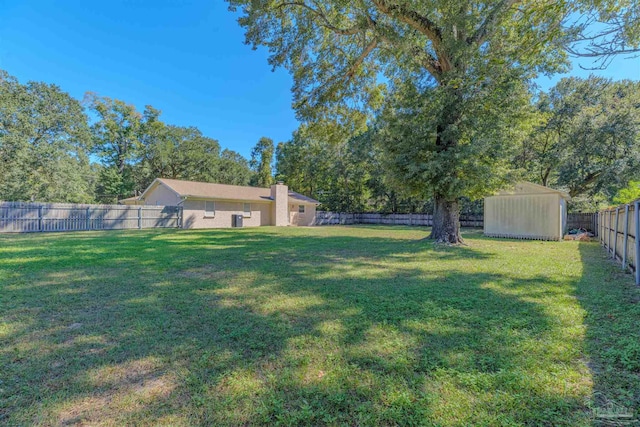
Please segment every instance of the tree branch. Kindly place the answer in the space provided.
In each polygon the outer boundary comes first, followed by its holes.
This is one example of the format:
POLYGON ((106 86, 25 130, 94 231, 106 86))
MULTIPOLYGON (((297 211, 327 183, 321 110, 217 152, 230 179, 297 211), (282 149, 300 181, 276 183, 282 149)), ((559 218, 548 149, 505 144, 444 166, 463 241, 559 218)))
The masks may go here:
POLYGON ((276 8, 282 8, 288 6, 295 6, 304 8, 312 13, 322 21, 322 26, 340 35, 354 35, 362 32, 363 28, 357 25, 355 25, 349 28, 341 28, 337 27, 330 22, 324 13, 310 6, 303 2, 285 2, 277 5, 276 4, 276 8))
POLYGON ((348 82, 352 78, 355 73, 356 69, 361 65, 366 58, 377 46, 378 40, 374 38, 365 48, 363 51, 349 68, 345 74, 348 82))
POLYGON ((386 14, 395 16, 416 30, 425 35, 435 44, 442 44, 442 34, 439 28, 436 26, 434 22, 412 10, 410 10, 398 4, 391 4, 386 0, 373 0, 373 2, 379 10, 386 14))
POLYGON ((374 38, 369 42, 351 65, 346 69, 344 73, 337 72, 325 80, 325 82, 311 90, 304 98, 299 101, 299 105, 304 105, 309 104, 309 100, 316 97, 317 95, 322 93, 326 88, 330 88, 342 79, 347 83, 352 79, 355 74, 358 67, 363 63, 366 58, 378 45, 378 39, 374 38))
POLYGON ((442 32, 433 21, 422 15, 399 4, 392 4, 386 0, 372 0, 375 6, 383 13, 389 16, 394 17, 405 23, 415 30, 426 36, 432 42, 443 71, 451 69, 451 63, 448 57, 442 48, 442 32))
POLYGON ((586 191, 588 188, 602 173, 601 171, 597 172, 593 172, 589 174, 584 178, 580 184, 572 188, 569 193, 570 197, 575 197, 580 194, 586 191))
POLYGON ((492 31, 499 19, 502 13, 521 0, 502 0, 489 14, 485 20, 472 37, 467 38, 467 44, 474 44, 481 45, 486 39, 486 38, 492 31))
POLYGON ((424 66, 435 79, 439 82, 441 81, 442 70, 440 65, 438 61, 431 55, 427 52, 417 47, 412 50, 412 53, 422 66, 424 66))

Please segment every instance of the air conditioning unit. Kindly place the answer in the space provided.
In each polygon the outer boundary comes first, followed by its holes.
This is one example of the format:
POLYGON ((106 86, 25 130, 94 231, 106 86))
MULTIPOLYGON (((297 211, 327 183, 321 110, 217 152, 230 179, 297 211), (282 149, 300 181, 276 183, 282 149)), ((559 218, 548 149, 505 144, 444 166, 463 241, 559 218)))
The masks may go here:
POLYGON ((241 214, 236 214, 232 215, 232 227, 243 227, 243 215, 241 214))

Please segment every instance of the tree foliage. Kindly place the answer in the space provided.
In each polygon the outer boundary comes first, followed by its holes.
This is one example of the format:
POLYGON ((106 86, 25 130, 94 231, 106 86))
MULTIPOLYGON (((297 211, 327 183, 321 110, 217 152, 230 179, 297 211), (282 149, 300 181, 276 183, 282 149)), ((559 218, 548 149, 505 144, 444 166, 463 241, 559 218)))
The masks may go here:
POLYGON ((380 117, 380 130, 377 135, 386 152, 385 160, 394 174, 390 177, 413 194, 424 194, 426 189, 431 189, 435 194, 446 195, 450 200, 463 196, 476 199, 483 197, 491 189, 502 187, 511 181, 511 154, 519 141, 525 137, 527 112, 529 105, 529 92, 521 80, 508 76, 495 76, 495 82, 466 96, 463 110, 456 113, 448 113, 452 107, 445 91, 433 89, 417 93, 412 87, 397 88, 391 101, 380 117), (448 128, 445 135, 438 134, 437 129, 443 121, 442 114, 458 114, 456 125, 448 128), (452 138, 457 142, 443 149, 443 139, 452 138))
POLYGON ((38 82, 19 83, 15 78, 0 70, 0 172, 0 200, 31 200, 85 202, 94 198, 87 177, 90 173, 88 153, 91 145, 90 135, 86 116, 80 103, 56 86, 38 82))
POLYGON ((294 134, 290 141, 278 145, 276 153, 277 179, 284 181, 294 190, 311 196, 320 201, 322 209, 343 212, 420 212, 425 204, 425 195, 411 196, 406 193, 403 186, 395 187, 384 159, 385 153, 376 139, 376 133, 373 128, 366 132, 355 137, 329 143, 319 139, 305 126, 301 126, 294 134))
MULTIPOLYGON (((270 64, 289 68, 294 78, 294 104, 300 118, 321 123, 333 121, 354 129, 362 129, 363 115, 385 105, 390 153, 397 160, 390 163, 398 167, 398 180, 408 181, 414 192, 419 189, 433 193, 436 206, 432 238, 453 243, 460 242, 457 201, 463 196, 484 194, 500 182, 501 162, 488 161, 492 155, 502 151, 503 143, 492 147, 473 126, 491 130, 493 136, 506 127, 488 119, 480 123, 474 115, 477 111, 499 112, 500 104, 508 95, 507 89, 541 71, 550 72, 560 69, 566 58, 558 43, 563 34, 562 19, 571 9, 571 3, 503 0, 495 3, 432 1, 422 3, 382 0, 347 2, 336 0, 327 2, 230 0, 232 10, 241 7, 243 14, 239 21, 246 29, 247 42, 255 45, 266 45, 271 53, 270 64), (400 144, 411 150, 398 149, 400 144)), ((503 135, 499 135, 500 142, 509 140, 503 135)))
POLYGON ((143 126, 140 139, 142 144, 143 150, 140 167, 145 180, 141 187, 146 187, 157 177, 208 182, 220 182, 221 178, 219 173, 220 155, 220 146, 217 140, 206 137, 195 127, 182 127, 164 124, 157 116, 152 120, 146 120, 143 126))
POLYGON ((268 187, 273 183, 272 164, 274 156, 274 143, 272 139, 265 137, 261 137, 257 143, 253 148, 251 152, 251 159, 249 164, 254 173, 250 183, 252 186, 263 187, 268 187))
POLYGON ((224 149, 221 154, 220 158, 220 162, 218 170, 218 183, 236 185, 248 185, 253 175, 253 173, 249 167, 249 162, 241 154, 229 149, 224 149))
POLYGON ((138 112, 134 106, 121 101, 90 94, 85 98, 92 111, 97 113, 98 119, 92 126, 95 144, 94 152, 100 156, 104 166, 100 171, 100 177, 97 190, 98 196, 102 201, 111 201, 141 193, 153 180, 158 177, 228 184, 246 185, 252 175, 246 160, 237 153, 227 150, 220 153, 220 146, 217 140, 205 136, 197 128, 168 125, 161 120, 161 111, 148 105, 142 113, 138 112))
POLYGON ((0 200, 37 200, 53 202, 92 202, 115 203, 119 199, 141 193, 154 178, 163 177, 242 185, 247 185, 252 175, 246 159, 236 152, 225 150, 221 153, 218 141, 203 135, 197 128, 168 125, 161 120, 161 111, 147 105, 141 114, 132 104, 90 93, 85 96, 84 106, 56 86, 37 82, 19 83, 15 78, 0 70, 0 176, 0 200), (87 109, 93 119, 90 125, 87 109))
MULTIPOLYGON (((101 196, 105 202, 109 201, 114 202, 120 198, 132 196, 136 186, 135 181, 134 165, 141 151, 140 133, 143 122, 143 115, 138 112, 134 106, 123 101, 106 97, 101 97, 93 93, 88 93, 85 97, 85 102, 90 110, 98 117, 91 127, 94 140, 94 151, 101 159, 106 168, 101 171, 102 191, 108 189, 114 193, 102 193, 101 196)), ((156 112, 146 111, 144 117, 147 118, 152 117, 156 112)))
POLYGON ((584 2, 577 19, 572 22, 572 30, 566 44, 567 49, 573 56, 592 59, 592 65, 586 68, 597 69, 602 69, 608 66, 613 58, 620 55, 636 57, 640 54, 640 2, 636 0, 592 0, 584 2))
POLYGON ((307 0, 229 0, 231 10, 242 12, 239 22, 246 30, 246 42, 254 46, 263 45, 269 49, 271 65, 287 67, 294 79, 293 96, 298 117, 313 124, 336 123, 355 133, 363 128, 366 115, 384 106, 387 144, 398 171, 398 180, 407 181, 412 190, 420 188, 433 194, 435 205, 432 238, 449 243, 460 242, 458 214, 460 197, 467 195, 474 197, 490 192, 503 182, 511 128, 519 114, 511 108, 510 89, 516 90, 513 102, 520 105, 524 92, 521 84, 541 72, 550 73, 564 69, 567 63, 566 41, 578 33, 578 28, 567 26, 567 16, 585 10, 602 12, 618 3, 574 1, 504 0, 491 2, 436 0, 417 2, 394 0, 325 1, 321 3, 307 0))
POLYGON ((529 138, 524 140, 517 160, 527 169, 531 178, 543 184, 567 189, 573 198, 583 196, 593 198, 602 195, 607 199, 611 198, 619 188, 624 187, 629 179, 640 175, 640 88, 639 82, 623 81, 613 82, 607 79, 592 76, 587 79, 569 78, 563 79, 547 93, 541 93, 536 106, 536 124, 529 138))
POLYGON ((640 181, 630 181, 628 185, 624 188, 620 189, 616 194, 613 199, 613 204, 627 204, 639 199, 640 199, 640 181))

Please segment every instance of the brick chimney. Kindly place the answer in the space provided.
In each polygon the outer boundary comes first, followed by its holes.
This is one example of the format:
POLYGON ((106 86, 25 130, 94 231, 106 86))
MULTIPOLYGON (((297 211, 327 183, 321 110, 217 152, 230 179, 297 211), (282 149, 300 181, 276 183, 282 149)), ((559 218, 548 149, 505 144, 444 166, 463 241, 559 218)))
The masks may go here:
POLYGON ((279 226, 285 226, 289 225, 288 196, 288 187, 282 181, 278 181, 276 184, 271 186, 271 197, 274 201, 272 208, 272 225, 279 226))

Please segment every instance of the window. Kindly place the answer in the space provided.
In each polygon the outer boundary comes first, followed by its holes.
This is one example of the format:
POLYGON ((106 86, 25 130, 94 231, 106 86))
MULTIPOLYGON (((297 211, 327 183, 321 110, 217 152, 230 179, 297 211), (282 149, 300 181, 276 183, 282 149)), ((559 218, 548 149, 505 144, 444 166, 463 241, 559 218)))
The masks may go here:
POLYGON ((244 203, 244 211, 243 216, 246 217, 251 217, 251 204, 249 203, 244 203))
POLYGON ((301 213, 305 213, 305 206, 303 205, 299 205, 298 208, 298 212, 301 213))
POLYGON ((215 215, 215 202, 211 201, 205 201, 205 217, 214 217, 215 215))

